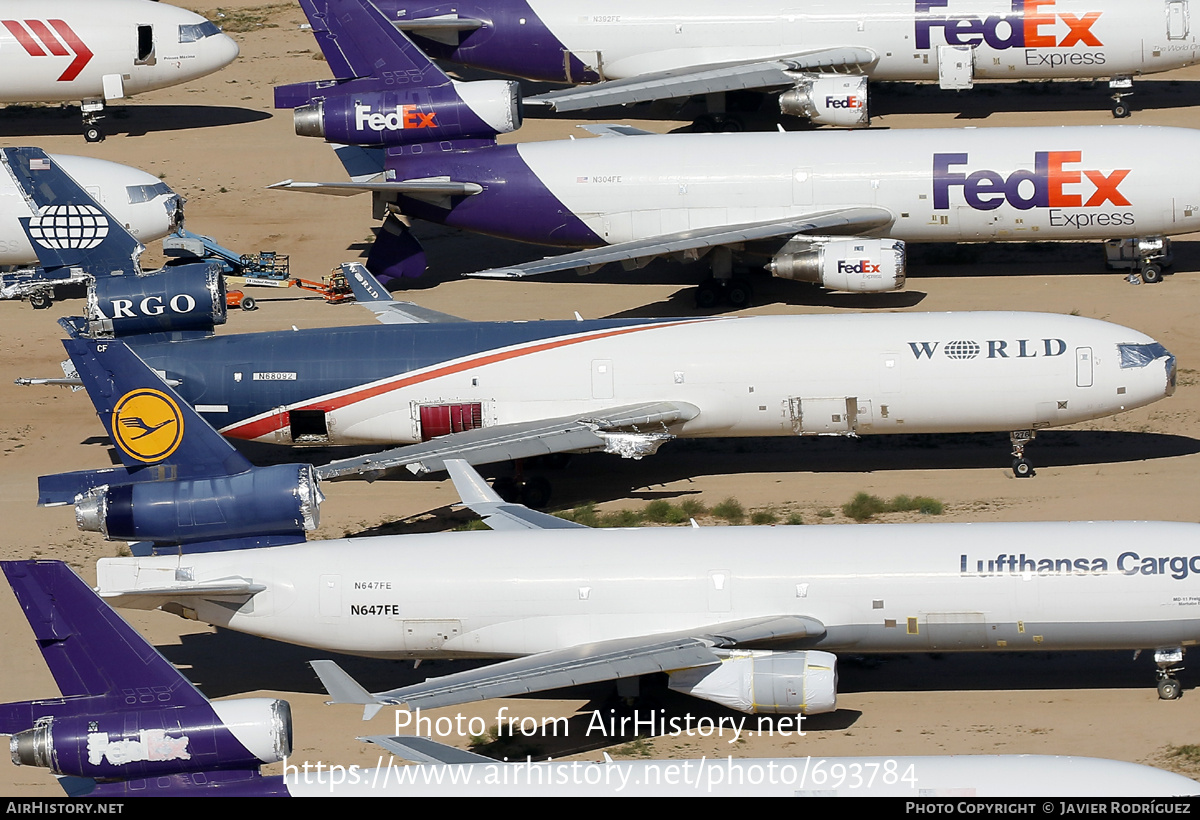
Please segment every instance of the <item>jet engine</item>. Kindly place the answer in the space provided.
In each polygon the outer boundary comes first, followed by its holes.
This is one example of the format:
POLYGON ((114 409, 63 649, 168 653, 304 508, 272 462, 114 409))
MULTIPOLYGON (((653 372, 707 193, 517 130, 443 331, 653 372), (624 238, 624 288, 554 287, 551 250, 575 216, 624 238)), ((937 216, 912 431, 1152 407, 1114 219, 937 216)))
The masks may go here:
POLYGON ((888 239, 845 239, 819 238, 801 235, 792 239, 773 258, 765 267, 776 277, 815 283, 832 290, 860 292, 884 292, 902 289, 906 274, 906 250, 904 241, 888 239))
POLYGON ((334 143, 367 146, 389 146, 467 138, 489 138, 518 129, 522 123, 520 90, 517 82, 497 80, 455 84, 451 87, 397 91, 371 91, 331 94, 294 109, 294 122, 297 135, 319 137, 334 143))
POLYGON ((312 465, 283 464, 257 468, 228 476, 106 485, 98 486, 75 497, 76 522, 82 531, 102 533, 109 540, 142 541, 177 544, 232 538, 304 533, 319 526, 319 507, 324 498, 312 465))
POLYGON ((835 710, 837 685, 836 656, 827 652, 810 650, 793 652, 751 651, 733 651, 717 666, 697 667, 669 673, 669 688, 749 714, 818 714, 835 710))
POLYGON ((99 277, 89 288, 87 303, 87 322, 89 335, 119 337, 147 333, 182 331, 211 332, 215 326, 225 323, 227 316, 225 283, 219 264, 213 262, 176 266, 148 274, 99 277))
POLYGON ((870 122, 868 107, 868 80, 866 76, 845 76, 801 75, 794 87, 780 95, 779 104, 783 114, 804 117, 817 124, 848 128, 867 127, 870 122))
MULTIPOLYGON (((57 775, 97 778, 143 778, 202 771, 258 768, 260 764, 280 762, 292 752, 292 724, 289 703, 264 697, 199 705, 141 709, 75 716, 56 716, 39 718, 33 728, 11 735, 10 750, 13 764, 46 768, 57 775)), ((156 694, 150 689, 132 695, 152 702, 156 694)))

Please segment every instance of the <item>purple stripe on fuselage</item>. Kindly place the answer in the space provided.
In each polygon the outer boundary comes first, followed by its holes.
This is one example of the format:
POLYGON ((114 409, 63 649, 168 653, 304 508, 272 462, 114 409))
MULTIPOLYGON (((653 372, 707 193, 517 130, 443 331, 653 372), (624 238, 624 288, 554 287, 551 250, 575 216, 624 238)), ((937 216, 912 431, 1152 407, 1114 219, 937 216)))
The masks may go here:
POLYGON ((485 190, 475 196, 454 197, 450 209, 409 197, 402 197, 402 210, 406 215, 471 231, 534 243, 570 247, 597 247, 607 244, 552 193, 524 161, 516 145, 494 145, 463 150, 441 150, 438 144, 428 144, 420 154, 388 149, 386 168, 395 172, 395 180, 448 177, 452 180, 479 183, 485 190))
POLYGON ((570 58, 570 74, 568 78, 564 58, 567 49, 537 16, 525 0, 490 0, 487 5, 410 2, 403 0, 376 0, 376 5, 390 20, 419 19, 446 15, 483 20, 485 25, 478 30, 461 33, 457 47, 411 32, 423 50, 434 58, 450 60, 510 75, 548 82, 596 82, 601 78, 572 54, 570 58))

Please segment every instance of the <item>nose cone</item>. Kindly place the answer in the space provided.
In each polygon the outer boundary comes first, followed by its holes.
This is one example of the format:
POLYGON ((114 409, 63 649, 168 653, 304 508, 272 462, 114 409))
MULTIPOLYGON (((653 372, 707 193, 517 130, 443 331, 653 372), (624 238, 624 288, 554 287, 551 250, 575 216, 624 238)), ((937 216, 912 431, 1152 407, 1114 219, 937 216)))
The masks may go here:
POLYGON ((216 37, 209 38, 212 42, 210 47, 213 70, 226 66, 239 56, 240 50, 237 42, 224 33, 216 37))

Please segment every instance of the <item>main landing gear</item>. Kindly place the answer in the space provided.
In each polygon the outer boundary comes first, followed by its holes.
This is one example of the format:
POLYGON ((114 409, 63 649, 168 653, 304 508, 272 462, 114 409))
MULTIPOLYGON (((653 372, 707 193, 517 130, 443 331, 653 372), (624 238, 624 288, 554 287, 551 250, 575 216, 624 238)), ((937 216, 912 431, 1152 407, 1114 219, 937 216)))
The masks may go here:
POLYGON ((1027 478, 1032 477, 1036 474, 1030 462, 1025 459, 1024 454, 1025 446, 1036 437, 1036 431, 1032 430, 1023 430, 1010 432, 1010 438, 1012 445, 1012 452, 1013 458, 1012 469, 1016 478, 1027 478))
POLYGON ((713 308, 722 303, 727 304, 736 309, 748 307, 753 299, 753 290, 749 281, 741 276, 733 276, 733 257, 731 248, 719 247, 711 251, 711 262, 712 276, 701 283, 696 293, 696 305, 702 309, 713 308))
POLYGON ((1182 663, 1184 651, 1181 647, 1167 650, 1156 650, 1155 655, 1155 660, 1158 665, 1157 676, 1157 688, 1159 698, 1165 700, 1179 699, 1182 695, 1182 685, 1175 677, 1175 673, 1183 670, 1182 663))

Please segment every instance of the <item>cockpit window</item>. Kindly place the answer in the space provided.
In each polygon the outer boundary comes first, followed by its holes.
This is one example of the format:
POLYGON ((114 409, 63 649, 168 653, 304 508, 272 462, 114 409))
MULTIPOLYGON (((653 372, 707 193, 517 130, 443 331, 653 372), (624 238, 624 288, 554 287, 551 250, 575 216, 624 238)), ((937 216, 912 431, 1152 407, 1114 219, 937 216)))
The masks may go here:
POLYGON ((179 26, 179 44, 188 43, 198 41, 211 36, 216 35, 221 33, 221 29, 214 23, 210 21, 196 24, 184 24, 179 26))
POLYGON ((129 204, 132 205, 150 201, 161 195, 173 193, 169 186, 164 182, 160 182, 152 185, 128 186, 126 187, 129 204))
POLYGON ((1158 343, 1149 344, 1118 344, 1121 368, 1137 368, 1144 367, 1159 358, 1171 356, 1164 346, 1158 343))

